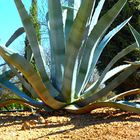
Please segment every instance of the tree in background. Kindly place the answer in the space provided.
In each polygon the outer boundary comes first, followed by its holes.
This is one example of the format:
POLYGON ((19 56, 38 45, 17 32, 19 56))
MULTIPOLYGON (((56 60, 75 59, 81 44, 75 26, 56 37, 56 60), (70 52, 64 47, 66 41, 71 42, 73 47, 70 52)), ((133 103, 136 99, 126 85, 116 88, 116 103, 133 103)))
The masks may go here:
MULTIPOLYGON (((41 43, 41 39, 40 28, 40 24, 38 20, 38 9, 37 0, 32 0, 31 6, 30 9, 30 14, 34 27, 36 31, 37 38, 39 42, 40 43, 41 43)), ((33 61, 35 61, 33 57, 32 51, 27 37, 26 35, 25 40, 25 52, 24 56, 29 62, 30 60, 33 65, 36 70, 35 62, 33 61)), ((23 86, 23 88, 22 86, 24 92, 28 94, 30 97, 31 95, 27 89, 23 86)))
MULTIPOLYGON (((34 27, 36 31, 37 38, 40 44, 41 42, 40 28, 40 24, 38 20, 38 9, 37 0, 32 0, 32 2, 30 10, 30 14, 34 27)), ((27 36, 26 35, 25 42, 25 58, 29 60, 32 59, 32 54, 30 46, 28 40, 27 36)))
MULTIPOLYGON (((110 43, 109 41, 108 47, 105 48, 101 56, 101 58, 98 65, 98 67, 102 72, 102 70, 108 63, 117 53, 118 52, 127 46, 128 46, 129 43, 133 43, 134 41, 134 39, 128 27, 126 25, 116 36, 115 35, 110 43)), ((138 0, 128 0, 128 2, 125 6, 121 13, 118 17, 113 24, 111 28, 115 27, 117 24, 118 23, 123 21, 128 18, 132 16, 132 20, 131 18, 130 23, 134 27, 139 31, 140 31, 140 1, 138 0)), ((119 92, 123 92, 127 90, 136 88, 140 87, 140 77, 139 72, 136 72, 130 76, 127 80, 116 89, 119 92)), ((139 60, 140 60, 140 52, 138 51, 134 51, 136 52, 131 53, 118 62, 117 65, 119 65, 122 61, 127 60, 132 61, 139 60), (131 60, 130 59, 131 57, 131 60)), ((112 4, 116 3, 119 0, 111 0, 106 2, 104 6, 104 10, 103 13, 107 11, 106 10, 110 8, 112 4)))
MULTIPOLYGON (((134 39, 131 33, 130 32, 129 28, 126 25, 117 35, 113 37, 112 41, 109 43, 107 48, 105 48, 105 49, 100 60, 101 62, 99 65, 100 69, 104 68, 108 63, 116 54, 119 51, 126 47, 130 42, 133 43, 134 41, 134 39)), ((139 31, 140 31, 140 1, 138 0, 128 0, 128 2, 125 6, 121 13, 118 17, 113 24, 111 28, 114 28, 117 24, 118 23, 123 21, 128 18, 132 16, 132 20, 131 18, 130 23, 134 27, 139 31)), ((103 13, 107 11, 106 10, 110 8, 112 4, 116 3, 119 0, 110 0, 105 3, 103 13)), ((129 58, 131 58, 131 60, 136 60, 140 58, 140 54, 137 50, 135 53, 131 54, 129 54, 129 57, 125 57, 125 60, 129 58)))

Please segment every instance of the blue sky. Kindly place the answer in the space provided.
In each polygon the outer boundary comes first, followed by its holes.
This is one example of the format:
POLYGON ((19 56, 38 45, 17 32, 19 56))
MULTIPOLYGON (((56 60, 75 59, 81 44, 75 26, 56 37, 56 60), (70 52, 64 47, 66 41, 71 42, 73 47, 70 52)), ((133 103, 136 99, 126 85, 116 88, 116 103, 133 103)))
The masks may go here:
MULTIPOLYGON (((13 34, 15 30, 22 26, 22 24, 20 20, 20 18, 18 14, 18 12, 15 5, 14 0, 0 0, 0 44, 5 44, 9 37, 13 34)), ((26 8, 29 9, 30 5, 31 5, 31 1, 29 0, 22 0, 26 8)))
MULTIPOLYGON (((22 24, 17 10, 15 5, 14 0, 0 0, 0 45, 4 45, 6 42, 15 31, 17 29, 22 26, 22 24)), ((16 52, 18 52, 22 54, 23 53, 24 41, 25 35, 22 36, 17 39, 19 40, 14 41, 14 43, 8 47, 10 48, 16 52)), ((29 10, 31 4, 31 0, 22 0, 22 1, 24 4, 26 8, 29 12, 29 10)), ((0 64, 3 63, 4 63, 1 58, 0 56, 0 64)))

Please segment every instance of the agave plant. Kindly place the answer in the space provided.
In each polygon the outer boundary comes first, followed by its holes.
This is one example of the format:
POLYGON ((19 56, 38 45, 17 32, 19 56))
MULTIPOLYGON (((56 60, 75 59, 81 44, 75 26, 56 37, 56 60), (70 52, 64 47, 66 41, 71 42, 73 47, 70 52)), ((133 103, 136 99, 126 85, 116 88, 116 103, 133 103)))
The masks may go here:
POLYGON ((119 102, 113 100, 118 98, 118 96, 107 101, 97 102, 100 99, 105 96, 127 78, 131 74, 138 69, 140 65, 135 65, 135 63, 126 64, 113 68, 112 67, 119 59, 138 48, 139 44, 135 43, 127 47, 115 56, 106 67, 99 78, 91 84, 90 79, 93 74, 93 70, 95 69, 100 56, 107 44, 115 34, 127 24, 131 18, 127 19, 109 32, 109 28, 128 0, 119 0, 108 12, 101 16, 101 11, 106 0, 95 1, 97 0, 86 0, 80 1, 72 0, 68 1, 68 5, 62 6, 59 0, 48 0, 48 13, 46 14, 49 30, 51 54, 51 66, 50 75, 47 74, 46 69, 47 64, 43 48, 38 42, 35 30, 30 18, 21 0, 14 0, 23 24, 24 29, 22 28, 18 29, 7 42, 4 46, 0 46, 0 54, 11 69, 0 75, 0 85, 10 90, 18 95, 22 99, 11 99, 0 102, 0 106, 4 106, 11 103, 15 102, 40 108, 62 109, 62 108, 74 113, 85 113, 89 112, 93 109, 106 106, 119 108, 125 110, 139 113, 140 111, 139 107, 131 103, 119 101, 119 102), (21 35, 25 31, 30 44, 35 61, 37 72, 29 61, 19 54, 14 52, 7 48, 17 37, 21 35), (29 97, 14 85, 10 80, 13 75, 18 77, 20 81, 31 93, 34 98, 29 97), (100 90, 100 85, 111 79, 114 79, 107 85, 100 90), (80 6, 76 7, 75 8, 75 3, 80 6), (113 77, 117 74, 117 77, 113 77), (26 77, 26 80, 22 77, 26 77))

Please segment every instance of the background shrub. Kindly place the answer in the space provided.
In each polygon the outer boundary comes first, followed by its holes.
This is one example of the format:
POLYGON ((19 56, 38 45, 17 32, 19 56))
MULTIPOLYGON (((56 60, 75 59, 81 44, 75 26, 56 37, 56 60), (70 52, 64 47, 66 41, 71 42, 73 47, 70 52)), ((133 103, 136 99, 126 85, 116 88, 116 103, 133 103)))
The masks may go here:
MULTIPOLYGON (((104 50, 100 58, 100 60, 98 64, 99 71, 103 71, 102 70, 115 55, 121 50, 130 44, 134 43, 134 39, 128 27, 129 26, 125 26, 117 35, 113 37, 112 41, 110 41, 108 45, 104 50)), ((125 6, 125 7, 115 21, 111 27, 112 28, 114 28, 119 23, 132 16, 132 19, 130 20, 130 24, 138 30, 136 31, 140 31, 140 1, 138 0, 128 0, 128 2, 125 6)), ((139 72, 136 72, 130 76, 127 80, 116 89, 118 92, 122 92, 127 90, 140 87, 140 79, 139 72)), ((122 64, 122 61, 127 60, 131 61, 140 60, 140 51, 136 51, 134 52, 129 54, 122 59, 124 60, 120 60, 116 65, 120 65, 121 62, 122 64)), ((104 6, 104 9, 103 14, 108 9, 112 7, 110 6, 117 2, 117 0, 111 0, 106 2, 104 6)))

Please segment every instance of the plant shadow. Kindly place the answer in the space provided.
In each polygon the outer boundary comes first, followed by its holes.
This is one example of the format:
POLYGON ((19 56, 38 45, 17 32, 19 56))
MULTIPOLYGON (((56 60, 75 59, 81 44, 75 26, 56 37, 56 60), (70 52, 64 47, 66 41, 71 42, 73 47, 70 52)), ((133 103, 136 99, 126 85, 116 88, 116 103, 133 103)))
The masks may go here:
MULTIPOLYGON (((140 122, 140 116, 138 114, 129 112, 125 112, 120 110, 115 109, 111 110, 107 108, 107 109, 104 110, 103 107, 100 111, 100 108, 98 112, 98 108, 96 111, 94 111, 89 114, 78 115, 72 114, 66 112, 66 114, 64 111, 65 116, 70 118, 70 121, 63 123, 50 124, 47 126, 39 126, 38 128, 46 127, 50 128, 57 127, 61 127, 65 125, 65 126, 69 125, 73 125, 75 127, 68 129, 64 130, 60 130, 56 132, 52 132, 46 135, 39 137, 40 138, 41 138, 53 135, 65 133, 66 134, 67 132, 74 131, 77 129, 81 129, 81 128, 90 126, 90 125, 107 124, 115 122, 140 122)), ((58 113, 58 116, 63 116, 63 113, 61 114, 58 113)), ((44 114, 42 114, 43 116, 47 118, 48 116, 44 114)))
MULTIPOLYGON (((105 108, 100 108, 102 109, 97 109, 88 114, 77 115, 69 113, 63 110, 50 112, 50 113, 44 111, 39 112, 44 119, 49 120, 49 117, 55 117, 59 118, 64 117, 69 118, 68 121, 56 122, 58 121, 53 122, 49 122, 48 125, 41 125, 33 126, 31 129, 51 128, 60 128, 64 126, 72 125, 73 127, 68 129, 58 130, 54 132, 49 132, 49 134, 47 134, 37 138, 37 139, 46 137, 58 134, 66 134, 71 131, 76 131, 74 130, 79 129, 90 126, 90 125, 107 124, 114 122, 128 122, 126 121, 133 122, 140 122, 140 117, 139 115, 135 113, 125 112, 117 109, 105 108)), ((37 115, 36 117, 32 112, 8 112, 0 114, 0 127, 5 127, 13 125, 17 125, 21 124, 25 121, 28 121, 37 119, 37 115)))

